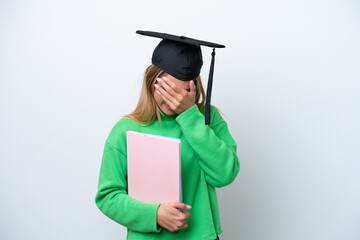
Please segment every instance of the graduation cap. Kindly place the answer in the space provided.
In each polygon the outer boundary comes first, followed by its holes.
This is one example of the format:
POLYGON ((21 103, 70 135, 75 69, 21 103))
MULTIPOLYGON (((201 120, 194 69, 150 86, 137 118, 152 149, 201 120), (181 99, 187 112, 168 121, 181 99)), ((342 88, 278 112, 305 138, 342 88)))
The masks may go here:
POLYGON ((163 39, 157 46, 154 51, 152 57, 152 64, 156 65, 172 76, 183 81, 187 81, 195 79, 200 73, 201 68, 203 64, 201 49, 201 45, 214 48, 213 49, 207 88, 205 108, 205 124, 210 125, 210 105, 215 56, 215 48, 224 48, 225 46, 220 44, 194 39, 187 37, 149 31, 144 31, 138 30, 136 33, 147 36, 159 38, 163 39))

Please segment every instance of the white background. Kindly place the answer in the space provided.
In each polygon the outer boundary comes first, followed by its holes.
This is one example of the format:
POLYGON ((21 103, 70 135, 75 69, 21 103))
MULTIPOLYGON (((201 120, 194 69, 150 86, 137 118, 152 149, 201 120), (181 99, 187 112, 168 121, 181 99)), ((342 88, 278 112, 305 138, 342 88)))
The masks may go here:
MULTIPOLYGON (((350 240, 360 239, 360 104, 360 46, 360 1, 327 0, 267 1, 73 1, 31 1, 1 0, 0 5, 0 187, 0 240, 45 239, 126 239, 126 229, 108 218, 97 209, 94 201, 104 143, 113 125, 124 115, 134 109, 138 99, 144 71, 149 64, 152 52, 159 40, 135 34, 138 29, 165 32, 224 44, 227 48, 217 50, 212 101, 225 115, 231 132, 237 143, 241 169, 239 175, 231 185, 217 190, 223 231, 221 240, 301 240, 305 239, 350 240)), ((204 66, 201 74, 206 86, 211 50, 203 48, 204 66)))

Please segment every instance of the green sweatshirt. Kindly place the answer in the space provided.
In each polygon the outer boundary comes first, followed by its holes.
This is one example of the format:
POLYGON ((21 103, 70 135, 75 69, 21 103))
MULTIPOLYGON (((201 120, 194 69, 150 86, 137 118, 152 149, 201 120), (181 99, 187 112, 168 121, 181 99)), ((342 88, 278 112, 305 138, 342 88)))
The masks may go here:
POLYGON ((99 177, 98 190, 95 199, 96 204, 103 214, 127 228, 127 239, 134 240, 147 240, 151 239, 162 240, 212 240, 222 232, 217 197, 215 188, 223 187, 233 182, 240 169, 240 164, 236 152, 236 143, 230 134, 226 123, 215 108, 211 106, 211 121, 209 126, 204 124, 204 111, 199 111, 198 106, 194 105, 179 115, 161 115, 161 124, 157 118, 151 125, 142 126, 132 120, 124 118, 118 121, 112 129, 106 141, 103 154, 99 177), (181 161, 183 202, 193 207, 189 211, 192 215, 188 221, 188 228, 173 232, 157 225, 157 209, 161 203, 153 204, 145 203, 134 199, 127 194, 127 168, 126 133, 129 130, 181 139, 181 161))

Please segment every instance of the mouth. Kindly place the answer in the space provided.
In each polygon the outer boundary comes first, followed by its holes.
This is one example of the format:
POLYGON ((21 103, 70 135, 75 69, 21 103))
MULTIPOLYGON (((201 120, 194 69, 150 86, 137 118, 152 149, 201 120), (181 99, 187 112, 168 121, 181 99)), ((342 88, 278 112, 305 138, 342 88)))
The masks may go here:
POLYGON ((168 104, 165 104, 165 105, 167 109, 172 111, 172 110, 168 104))

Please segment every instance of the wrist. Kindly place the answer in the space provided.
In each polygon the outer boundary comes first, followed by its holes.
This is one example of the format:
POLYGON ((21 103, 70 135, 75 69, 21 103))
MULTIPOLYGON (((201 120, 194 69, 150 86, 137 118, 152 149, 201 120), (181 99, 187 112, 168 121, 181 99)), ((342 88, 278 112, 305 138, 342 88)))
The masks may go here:
POLYGON ((180 115, 188 111, 190 110, 188 109, 191 109, 195 106, 197 106, 197 104, 194 104, 190 106, 180 113, 177 114, 180 115))

